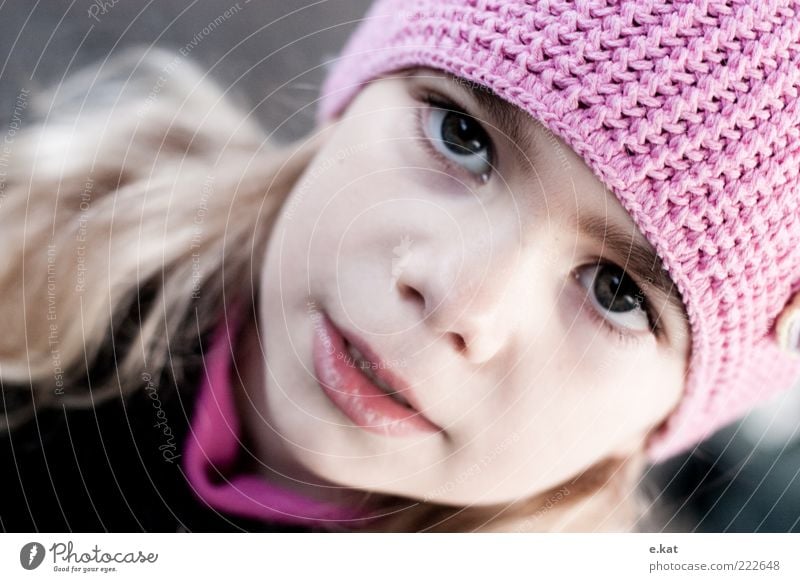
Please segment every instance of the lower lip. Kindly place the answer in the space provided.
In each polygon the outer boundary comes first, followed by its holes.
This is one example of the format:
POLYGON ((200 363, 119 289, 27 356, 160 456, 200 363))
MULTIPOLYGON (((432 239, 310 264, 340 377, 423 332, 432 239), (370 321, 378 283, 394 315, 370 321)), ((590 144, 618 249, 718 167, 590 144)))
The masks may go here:
POLYGON ((410 436, 435 433, 441 430, 418 412, 402 405, 384 392, 357 368, 355 361, 346 348, 344 339, 325 314, 321 312, 320 317, 322 324, 314 332, 313 356, 316 376, 323 391, 328 397, 354 424, 368 431, 386 436, 410 436))

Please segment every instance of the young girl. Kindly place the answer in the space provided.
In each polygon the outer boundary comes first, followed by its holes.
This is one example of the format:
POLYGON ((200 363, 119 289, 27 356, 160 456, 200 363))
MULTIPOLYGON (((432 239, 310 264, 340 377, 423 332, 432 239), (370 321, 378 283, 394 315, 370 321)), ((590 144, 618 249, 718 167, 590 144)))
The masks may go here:
POLYGON ((784 391, 800 376, 800 215, 795 202, 800 152, 798 2, 600 1, 574 2, 380 0, 374 4, 324 80, 315 131, 293 144, 275 145, 232 100, 182 57, 144 49, 68 80, 15 140, 1 208, 7 260, 0 271, 4 328, 0 350, 9 488, 1 515, 5 529, 420 531, 620 531, 642 529, 650 508, 637 488, 647 465, 683 452, 771 395, 784 391))

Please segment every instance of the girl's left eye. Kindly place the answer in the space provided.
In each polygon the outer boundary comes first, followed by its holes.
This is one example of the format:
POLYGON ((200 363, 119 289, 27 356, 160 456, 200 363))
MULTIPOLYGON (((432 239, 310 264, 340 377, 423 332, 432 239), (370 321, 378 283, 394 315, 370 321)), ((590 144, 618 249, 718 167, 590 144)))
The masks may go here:
POLYGON ((591 306, 603 320, 614 328, 635 332, 653 330, 653 326, 648 308, 647 300, 641 290, 625 271, 616 265, 607 263, 600 263, 592 265, 587 265, 578 271, 576 277, 579 281, 589 292, 591 306))
POLYGON ((446 104, 441 104, 429 99, 430 107, 425 123, 426 136, 437 153, 443 156, 448 160, 462 166, 470 172, 480 177, 483 182, 487 182, 492 166, 493 151, 491 139, 478 121, 469 115, 446 104))

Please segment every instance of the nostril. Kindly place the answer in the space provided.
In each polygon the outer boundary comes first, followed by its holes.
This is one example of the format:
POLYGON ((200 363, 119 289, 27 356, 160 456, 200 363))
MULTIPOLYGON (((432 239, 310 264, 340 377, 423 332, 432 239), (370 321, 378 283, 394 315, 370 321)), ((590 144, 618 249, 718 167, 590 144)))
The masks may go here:
POLYGON ((465 351, 467 347, 466 341, 464 339, 460 334, 456 333, 452 333, 454 338, 454 342, 458 351, 461 352, 465 351))
POLYGON ((425 304, 425 300, 422 294, 412 287, 408 285, 402 284, 400 287, 400 294, 404 297, 420 303, 424 306, 425 304))
MULTIPOLYGON (((424 312, 426 303, 425 296, 412 286, 401 282, 398 286, 398 290, 401 296, 405 299, 409 299, 420 304, 422 307, 426 318, 433 316, 424 312)), ((461 353, 467 350, 468 344, 464 336, 456 332, 445 332, 452 337, 456 350, 461 353)))

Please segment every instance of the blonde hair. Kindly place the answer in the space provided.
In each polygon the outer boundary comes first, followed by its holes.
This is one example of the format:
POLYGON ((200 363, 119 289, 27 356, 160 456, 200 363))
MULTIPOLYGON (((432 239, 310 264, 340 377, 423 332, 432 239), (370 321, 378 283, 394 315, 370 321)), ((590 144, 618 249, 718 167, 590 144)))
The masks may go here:
MULTIPOLYGON (((274 144, 231 98, 182 57, 165 51, 136 49, 72 76, 49 95, 32 103, 30 125, 14 136, 13 151, 0 195, 0 229, 6 261, 0 263, 0 319, 4 332, 0 337, 0 373, 5 411, 0 426, 9 431, 25 423, 38 408, 58 406, 88 408, 115 397, 125 398, 142 387, 142 377, 158 377, 168 368, 178 385, 190 368, 203 365, 186 348, 212 329, 223 309, 242 294, 242 281, 254 280, 252 256, 260 256, 277 213, 320 144, 314 137, 287 144, 274 144), (87 384, 86 369, 104 363, 109 370, 100 383, 87 384)), ((526 500, 504 506, 460 508, 365 492, 364 504, 379 510, 387 516, 357 528, 361 531, 626 531, 641 519, 645 506, 635 487, 642 473, 643 455, 605 459, 568 482, 526 500)))

